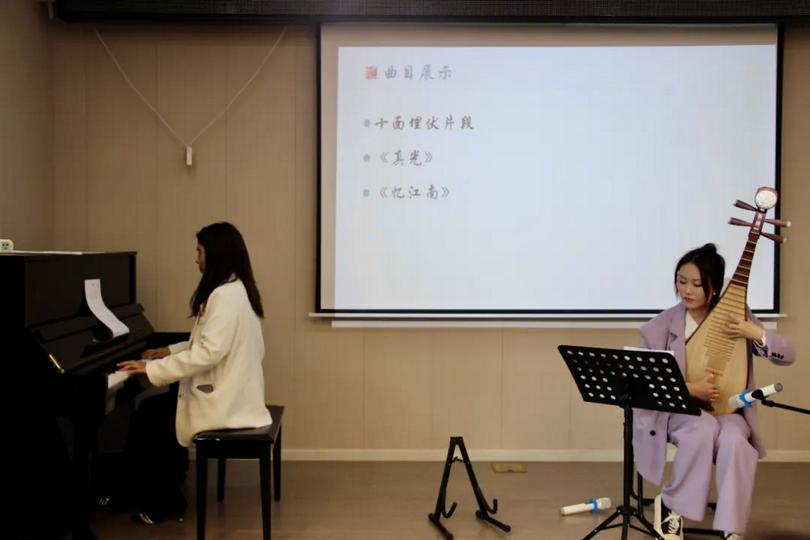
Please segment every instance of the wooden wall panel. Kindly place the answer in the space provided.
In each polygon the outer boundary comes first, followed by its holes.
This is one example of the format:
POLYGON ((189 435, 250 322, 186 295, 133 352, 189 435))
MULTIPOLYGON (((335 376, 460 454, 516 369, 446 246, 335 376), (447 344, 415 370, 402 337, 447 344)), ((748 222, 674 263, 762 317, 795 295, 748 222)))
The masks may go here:
MULTIPOLYGON (((37 199, 56 208, 48 235, 31 225, 27 234, 44 239, 55 234, 57 247, 138 250, 140 298, 156 327, 166 330, 188 330, 188 299, 199 277, 194 262, 195 232, 206 223, 227 218, 241 228, 249 245, 268 316, 263 324, 267 346, 265 370, 269 400, 286 405, 286 449, 438 450, 446 447, 448 436, 462 435, 472 449, 619 452, 621 441, 620 409, 583 403, 555 349, 561 343, 619 347, 639 343, 635 329, 337 329, 308 317, 315 305, 316 267, 316 41, 312 28, 292 26, 259 76, 228 112, 194 143, 194 166, 185 166, 183 148, 128 89, 88 25, 53 23, 49 32, 54 44, 50 65, 54 107, 53 194, 42 179, 39 195, 26 194, 29 212, 37 199)), ((184 138, 195 135, 238 91, 279 34, 281 26, 107 25, 100 29, 136 85, 184 138)), ((810 195, 808 145, 810 138, 810 28, 790 28, 786 34, 783 140, 783 213, 795 222, 782 256, 783 307, 789 316, 779 327, 798 347, 800 364, 786 371, 763 367, 758 380, 780 377, 785 384, 784 400, 809 406, 810 366, 802 359, 810 350, 805 326, 810 318, 807 273, 810 243, 802 215, 810 195)), ((810 435, 800 416, 766 410, 765 435, 773 450, 810 450, 810 435)), ((0 231, 7 230, 9 219, 0 215, 0 231)), ((0 149, 7 156, 12 144, 6 140, 0 149)), ((49 61, 40 54, 30 61, 49 61)))
POLYGON ((51 45, 46 14, 36 3, 15 1, 0 3, 0 112, 0 238, 11 238, 19 250, 49 249, 52 245, 54 221, 53 170, 54 117, 52 88, 51 45))

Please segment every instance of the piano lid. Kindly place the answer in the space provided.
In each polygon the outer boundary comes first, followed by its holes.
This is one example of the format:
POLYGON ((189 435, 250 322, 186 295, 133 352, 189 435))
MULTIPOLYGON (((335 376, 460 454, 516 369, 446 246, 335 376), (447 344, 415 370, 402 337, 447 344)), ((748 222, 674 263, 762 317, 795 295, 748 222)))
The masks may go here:
POLYGON ((7 346, 1 369, 20 373, 47 369, 55 371, 57 366, 65 372, 88 370, 103 360, 119 360, 136 351, 154 332, 135 296, 135 252, 119 253, 98 253, 77 255, 33 254, 0 255, 0 335, 7 346), (114 339, 108 330, 92 313, 85 301, 85 279, 100 279, 103 299, 112 312, 130 328, 129 333, 114 339))
POLYGON ((84 300, 84 280, 100 278, 102 295, 107 306, 111 308, 136 302, 136 252, 96 253, 77 255, 43 254, 17 254, 13 253, 0 255, 0 323, 15 330, 67 318, 92 315, 84 300))
MULTIPOLYGON (((154 329, 143 314, 143 308, 136 303, 113 309, 114 314, 130 328, 128 333, 118 337, 113 337, 107 328, 93 317, 82 317, 63 320, 27 329, 51 364, 55 363, 65 372, 72 372, 96 369, 96 365, 107 360, 111 363, 126 359, 134 359, 144 344, 154 333, 154 329)), ((104 367, 99 369, 109 370, 104 367)))

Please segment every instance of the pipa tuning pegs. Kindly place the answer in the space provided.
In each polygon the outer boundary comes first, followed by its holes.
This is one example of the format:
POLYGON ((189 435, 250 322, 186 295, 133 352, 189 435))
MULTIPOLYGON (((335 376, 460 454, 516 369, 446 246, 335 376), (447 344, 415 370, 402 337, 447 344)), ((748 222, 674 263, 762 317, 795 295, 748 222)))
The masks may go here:
POLYGON ((741 200, 737 200, 734 204, 735 207, 751 211, 757 212, 758 210, 757 208, 741 200))
POLYGON ((778 227, 784 227, 788 228, 791 226, 791 222, 789 220, 775 219, 765 219, 764 221, 767 223, 771 224, 778 227))
POLYGON ((761 235, 777 243, 783 243, 787 241, 787 239, 783 236, 770 233, 766 233, 764 231, 761 235))
POLYGON ((730 224, 738 226, 744 226, 748 227, 752 226, 752 224, 748 222, 732 217, 729 221, 730 224))

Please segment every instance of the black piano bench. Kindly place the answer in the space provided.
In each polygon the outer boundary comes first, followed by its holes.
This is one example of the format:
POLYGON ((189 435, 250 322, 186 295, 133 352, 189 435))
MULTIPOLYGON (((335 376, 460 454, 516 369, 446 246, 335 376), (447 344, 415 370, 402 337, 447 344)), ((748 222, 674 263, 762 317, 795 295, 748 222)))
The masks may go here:
POLYGON ((200 432, 192 438, 196 448, 196 468, 197 540, 205 540, 205 530, 207 486, 207 463, 209 459, 218 459, 217 484, 217 501, 222 501, 224 497, 226 462, 227 458, 244 459, 258 459, 260 464, 260 476, 263 536, 264 540, 271 540, 271 506, 270 493, 271 471, 270 467, 272 462, 273 493, 276 501, 280 500, 281 492, 281 476, 282 418, 285 407, 277 405, 267 405, 272 418, 272 424, 266 427, 251 429, 231 429, 200 432))

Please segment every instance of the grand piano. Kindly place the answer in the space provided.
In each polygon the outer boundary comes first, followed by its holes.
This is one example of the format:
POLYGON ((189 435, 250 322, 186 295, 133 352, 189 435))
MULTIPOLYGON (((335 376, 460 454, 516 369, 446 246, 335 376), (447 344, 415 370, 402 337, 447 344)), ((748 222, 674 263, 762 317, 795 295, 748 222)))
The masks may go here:
POLYGON ((106 418, 120 408, 128 406, 148 387, 140 376, 123 380, 114 373, 118 361, 139 358, 144 349, 159 347, 187 339, 187 333, 156 333, 136 299, 136 254, 132 252, 75 254, 59 253, 12 253, 0 253, 0 408, 2 414, 3 480, 0 484, 7 504, 3 505, 11 520, 0 525, 6 532, 18 530, 21 537, 37 537, 25 532, 29 529, 41 529, 40 520, 63 518, 74 539, 95 537, 90 524, 93 508, 94 462, 98 454, 99 430, 106 418), (130 331, 117 337, 92 312, 85 295, 85 280, 99 279, 104 304, 130 331))

